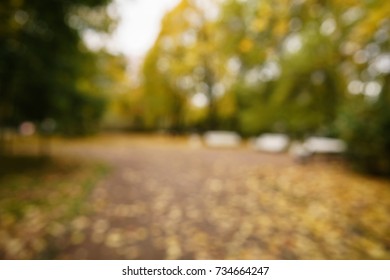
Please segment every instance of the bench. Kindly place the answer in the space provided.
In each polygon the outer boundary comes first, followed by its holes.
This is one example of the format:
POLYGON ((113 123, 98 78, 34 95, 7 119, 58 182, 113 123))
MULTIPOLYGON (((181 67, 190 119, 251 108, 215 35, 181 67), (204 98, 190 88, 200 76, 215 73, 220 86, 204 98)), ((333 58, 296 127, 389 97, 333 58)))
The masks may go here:
POLYGON ((226 131, 209 131, 204 134, 203 138, 204 142, 207 147, 221 148, 234 147, 238 147, 241 143, 241 137, 236 132, 226 131))
POLYGON ((310 137, 305 140, 305 141, 303 145, 310 153, 315 154, 340 154, 345 152, 346 150, 346 146, 345 142, 339 139, 323 137, 310 137))
POLYGON ((290 140, 288 136, 284 134, 270 133, 265 133, 258 137, 253 140, 252 144, 254 149, 260 151, 268 152, 273 153, 278 153, 282 152, 286 150, 289 144, 290 140))
POLYGON ((345 142, 339 139, 334 138, 322 137, 308 137, 303 143, 297 142, 293 143, 290 147, 289 152, 292 157, 297 161, 301 162, 305 161, 311 157, 315 155, 330 156, 340 155, 345 152, 347 147, 345 142))

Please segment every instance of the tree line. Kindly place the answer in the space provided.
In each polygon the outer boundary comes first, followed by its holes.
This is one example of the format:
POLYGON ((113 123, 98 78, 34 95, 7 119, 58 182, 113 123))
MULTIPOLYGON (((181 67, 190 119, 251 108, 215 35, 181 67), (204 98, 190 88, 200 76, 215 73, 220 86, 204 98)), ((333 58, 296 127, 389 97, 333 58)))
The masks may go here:
POLYGON ((341 137, 348 142, 350 157, 362 168, 381 173, 390 171, 390 142, 389 93, 390 60, 389 45, 390 23, 389 19, 390 5, 387 1, 366 0, 334 1, 237 0, 219 1, 184 0, 164 17, 160 34, 147 56, 142 68, 140 94, 136 95, 135 110, 131 112, 134 127, 139 126, 145 129, 163 129, 177 131, 203 131, 213 129, 225 129, 237 131, 244 136, 254 136, 266 132, 282 132, 298 139, 311 135, 341 137))
POLYGON ((390 101, 389 83, 390 73, 389 28, 390 2, 377 0, 324 1, 320 0, 209 0, 183 0, 163 18, 159 35, 142 64, 137 83, 129 78, 127 57, 111 54, 104 49, 90 50, 82 38, 89 32, 109 34, 114 30, 116 21, 109 8, 110 0, 45 0, 39 1, 5 0, 0 5, 0 130, 16 126, 26 120, 39 124, 48 124, 47 120, 55 120, 57 133, 76 135, 98 131, 103 126, 148 131, 164 130, 179 133, 222 129, 237 131, 244 137, 255 136, 265 132, 282 132, 298 139, 311 135, 340 137, 348 142, 348 156, 360 167, 373 172, 386 173, 390 172, 390 114, 388 109, 390 101))

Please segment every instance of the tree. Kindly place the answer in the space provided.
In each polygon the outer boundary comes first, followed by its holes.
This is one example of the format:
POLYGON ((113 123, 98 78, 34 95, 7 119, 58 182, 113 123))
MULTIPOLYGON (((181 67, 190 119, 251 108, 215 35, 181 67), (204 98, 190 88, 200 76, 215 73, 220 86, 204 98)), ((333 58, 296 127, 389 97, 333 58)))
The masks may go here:
MULTIPOLYGON (((216 39, 214 35, 215 20, 214 15, 206 13, 203 6, 197 1, 183 0, 180 4, 165 16, 162 22, 162 29, 154 46, 149 53, 143 67, 143 76, 145 88, 145 99, 150 106, 154 103, 164 105, 156 108, 156 118, 165 119, 165 126, 175 129, 181 129, 191 122, 191 117, 184 112, 194 109, 190 99, 197 95, 202 95, 207 105, 205 123, 209 129, 216 128, 218 120, 216 110, 217 87, 220 86, 220 71, 216 39)), ((209 6, 216 8, 215 2, 208 1, 209 6)))
POLYGON ((1 131, 6 126, 14 126, 25 120, 33 121, 38 123, 47 118, 55 118, 61 128, 65 131, 71 133, 82 132, 84 128, 75 128, 85 116, 94 118, 100 114, 84 113, 94 106, 98 112, 102 102, 101 97, 91 95, 79 90, 77 82, 80 77, 91 73, 85 70, 84 64, 95 64, 95 58, 84 45, 80 35, 87 28, 94 28, 101 31, 109 31, 111 22, 106 14, 104 8, 110 0, 67 0, 17 1, 6 0, 1 2, 0 7, 0 127, 1 131), (86 20, 84 20, 77 14, 82 12, 86 20), (100 17, 96 12, 95 8, 100 8, 100 17))
POLYGON ((337 123, 340 135, 348 144, 347 156, 355 167, 359 170, 375 174, 384 175, 390 175, 390 136, 389 132, 390 122, 389 108, 390 104, 390 42, 389 38, 390 24, 387 16, 390 11, 390 3, 379 1, 373 1, 365 5, 365 9, 361 10, 359 16, 355 20, 344 49, 348 70, 346 74, 348 81, 347 87, 351 94, 339 114, 337 123))
MULTIPOLYGON (((389 21, 390 3, 378 0, 368 1, 351 0, 342 2, 333 0, 327 1, 245 0, 213 1, 215 9, 210 9, 206 2, 183 0, 176 8, 165 16, 161 32, 143 67, 144 87, 143 102, 149 105, 146 115, 153 119, 159 119, 163 116, 178 116, 187 127, 218 128, 234 129, 245 135, 255 135, 267 131, 285 132, 299 138, 314 134, 326 136, 342 136, 349 142, 348 134, 358 137, 362 132, 352 127, 341 129, 336 123, 347 114, 353 120, 361 119, 362 128, 365 123, 363 115, 353 110, 348 113, 349 107, 354 107, 356 95, 362 95, 362 106, 372 112, 376 112, 386 119, 383 108, 388 102, 389 46, 389 21), (201 98, 208 107, 196 108, 193 101, 201 98)), ((379 125, 374 138, 381 139, 379 133, 384 134, 386 125, 379 125)), ((357 143, 355 151, 359 150, 361 143, 357 143)), ((387 123, 378 119, 378 124, 387 123)), ((377 114, 369 113, 372 118, 377 114)), ((168 121, 168 127, 174 121, 168 121)))

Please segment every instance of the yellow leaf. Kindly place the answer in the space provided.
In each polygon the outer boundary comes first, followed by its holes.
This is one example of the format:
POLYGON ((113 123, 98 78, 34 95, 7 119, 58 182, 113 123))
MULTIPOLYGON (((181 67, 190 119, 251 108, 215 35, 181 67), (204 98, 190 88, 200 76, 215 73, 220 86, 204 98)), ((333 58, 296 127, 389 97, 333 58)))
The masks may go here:
POLYGON ((239 45, 239 49, 242 53, 246 53, 252 50, 254 45, 253 41, 251 39, 245 38, 243 39, 242 39, 239 45))

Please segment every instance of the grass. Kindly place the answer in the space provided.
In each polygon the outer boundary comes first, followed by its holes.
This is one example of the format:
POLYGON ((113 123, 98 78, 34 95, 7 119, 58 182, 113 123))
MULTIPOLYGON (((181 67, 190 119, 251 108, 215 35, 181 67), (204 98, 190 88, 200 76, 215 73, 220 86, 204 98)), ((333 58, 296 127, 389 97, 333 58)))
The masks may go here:
POLYGON ((65 227, 75 217, 88 212, 87 199, 96 184, 109 170, 108 166, 101 163, 60 158, 54 158, 27 156, 17 156, 0 158, 0 258, 7 259, 30 259, 39 258, 49 247, 46 241, 48 235, 60 235, 52 228, 65 227), (40 240, 42 244, 36 242, 40 240))

